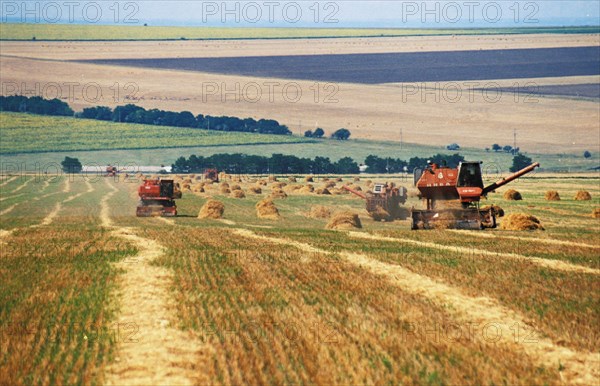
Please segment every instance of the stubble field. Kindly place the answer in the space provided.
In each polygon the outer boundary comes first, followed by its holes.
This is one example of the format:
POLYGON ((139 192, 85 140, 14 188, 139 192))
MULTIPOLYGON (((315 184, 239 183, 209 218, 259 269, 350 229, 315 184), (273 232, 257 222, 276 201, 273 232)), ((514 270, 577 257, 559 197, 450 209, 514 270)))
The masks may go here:
MULTIPOLYGON (((562 383, 594 384, 598 379, 600 337, 596 328, 600 320, 598 219, 592 217, 592 210, 600 206, 598 176, 562 177, 538 175, 511 184, 524 196, 524 201, 505 201, 499 191, 487 199, 510 213, 526 213, 538 216, 546 231, 410 231, 407 219, 383 224, 369 218, 360 199, 344 194, 318 195, 296 187, 309 185, 299 175, 296 183, 280 177, 280 183, 253 177, 225 180, 235 191, 237 184, 247 197, 235 198, 219 185, 206 184, 200 193, 200 181, 189 175, 192 183, 180 201, 178 218, 135 218, 137 178, 3 176, 0 185, 1 250, 0 277, 3 284, 0 296, 0 378, 12 384, 37 383, 104 383, 108 384, 155 383, 202 384, 263 383, 376 383, 399 382, 432 384, 497 383, 525 384, 562 383), (317 204, 334 211, 358 212, 364 228, 351 230, 324 230, 327 221, 306 215, 317 204), (255 204, 280 186, 288 197, 273 200, 281 215, 277 220, 257 218, 255 204), (196 219, 202 205, 211 197, 225 203, 223 220, 196 219), (574 201, 574 194, 583 188, 591 193, 592 201, 574 201), (562 201, 544 201, 545 190, 559 190, 562 201), (261 187, 261 194, 252 193, 251 187, 261 187)), ((311 184, 317 189, 329 184, 334 194, 343 183, 367 188, 369 180, 383 180, 375 176, 362 176, 359 181, 346 177, 340 182, 333 175, 328 182, 319 177, 311 184)), ((412 195, 406 207, 422 205, 412 195)), ((392 181, 410 187, 410 183, 397 177, 392 181)))

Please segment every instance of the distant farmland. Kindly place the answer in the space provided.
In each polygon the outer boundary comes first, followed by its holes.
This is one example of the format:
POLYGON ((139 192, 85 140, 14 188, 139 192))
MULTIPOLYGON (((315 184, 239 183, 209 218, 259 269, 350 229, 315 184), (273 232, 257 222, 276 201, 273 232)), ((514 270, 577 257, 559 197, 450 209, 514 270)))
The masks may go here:
POLYGON ((135 67, 178 70, 259 77, 371 84, 410 82, 463 81, 470 80, 533 78, 596 75, 600 74, 600 46, 588 47, 527 49, 438 52, 394 53, 328 55, 307 55, 289 56, 208 58, 117 59, 93 60, 84 62, 135 67))

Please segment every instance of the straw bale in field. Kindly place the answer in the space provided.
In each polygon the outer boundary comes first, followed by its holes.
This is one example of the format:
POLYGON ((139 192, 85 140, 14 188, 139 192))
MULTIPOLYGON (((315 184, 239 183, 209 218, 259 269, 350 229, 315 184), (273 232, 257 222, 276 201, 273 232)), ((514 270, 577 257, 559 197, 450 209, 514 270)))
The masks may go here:
POLYGON ((560 201, 560 197, 558 192, 554 190, 549 190, 551 191, 546 191, 545 196, 545 200, 552 201, 560 201))
POLYGON ((224 209, 224 203, 214 200, 208 200, 201 209, 199 213, 198 218, 202 218, 219 219, 223 217, 224 209))
POLYGON ((326 224, 326 229, 350 229, 363 228, 358 214, 351 212, 339 212, 333 215, 331 219, 327 225, 326 224))
POLYGON ((522 195, 517 191, 513 189, 510 189, 505 192, 504 191, 503 198, 506 200, 522 200, 522 195))
POLYGON ((582 190, 581 190, 577 192, 574 198, 574 200, 581 201, 585 201, 590 200, 592 199, 591 195, 588 191, 582 190))
POLYGON ((272 200, 267 198, 257 203, 256 206, 257 216, 260 218, 277 220, 280 216, 277 208, 272 200))
POLYGON ((519 213, 514 214, 510 214, 506 216, 500 225, 500 229, 509 230, 544 230, 544 229, 539 220, 535 216, 519 213))

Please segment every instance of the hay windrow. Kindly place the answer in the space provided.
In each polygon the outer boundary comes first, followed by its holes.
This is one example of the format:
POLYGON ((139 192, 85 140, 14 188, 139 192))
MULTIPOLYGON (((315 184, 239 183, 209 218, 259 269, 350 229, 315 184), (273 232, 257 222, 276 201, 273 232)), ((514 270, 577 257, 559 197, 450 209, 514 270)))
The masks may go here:
POLYGON ((507 215, 503 220, 500 225, 500 229, 507 230, 544 230, 544 228, 541 224, 539 220, 534 216, 521 213, 516 213, 507 215))
POLYGON ((506 200, 522 200, 522 195, 517 191, 513 189, 509 189, 503 194, 503 198, 506 200))
POLYGON ((358 214, 351 212, 339 212, 334 214, 329 222, 326 226, 326 229, 353 229, 362 228, 362 224, 358 214))
POLYGON ((314 205, 313 207, 312 205, 310 212, 308 213, 308 217, 318 219, 327 219, 331 217, 331 210, 325 206, 319 205, 314 205))
POLYGON ((558 192, 554 190, 549 190, 551 191, 546 191, 544 198, 549 201, 560 201, 560 196, 558 192))
POLYGON ((216 219, 222 219, 224 212, 224 205, 222 202, 214 200, 208 200, 201 209, 199 213, 198 218, 205 219, 203 218, 216 219))
POLYGON ((278 210, 274 203, 271 199, 267 198, 257 203, 256 206, 257 217, 265 219, 269 219, 276 220, 280 218, 280 215, 278 210))
POLYGON ((581 190, 577 192, 574 198, 574 200, 581 201, 587 201, 592 199, 592 198, 591 194, 587 191, 583 190, 581 190))

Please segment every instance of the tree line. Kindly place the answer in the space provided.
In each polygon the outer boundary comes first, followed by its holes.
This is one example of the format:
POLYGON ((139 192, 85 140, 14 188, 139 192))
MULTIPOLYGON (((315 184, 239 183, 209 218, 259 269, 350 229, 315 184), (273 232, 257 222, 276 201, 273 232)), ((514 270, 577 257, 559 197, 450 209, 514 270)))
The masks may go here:
POLYGON ((80 118, 108 121, 134 123, 152 125, 180 127, 232 132, 241 132, 282 135, 292 135, 288 127, 279 123, 275 120, 267 119, 256 120, 252 118, 240 118, 227 116, 193 115, 190 111, 177 112, 154 109, 147 110, 142 107, 131 104, 119 106, 114 109, 104 106, 84 108, 82 112, 75 113, 68 104, 58 99, 47 100, 40 97, 12 96, 0 96, 0 111, 5 111, 60 116, 73 116, 80 118))
MULTIPOLYGON (((200 173, 209 168, 213 168, 232 174, 356 174, 360 172, 359 164, 350 157, 345 157, 333 163, 328 157, 317 156, 313 159, 296 157, 292 155, 274 154, 270 157, 241 154, 216 154, 208 157, 192 155, 188 158, 180 157, 172 166, 172 172, 177 173, 200 173)), ((368 156, 365 163, 368 173, 397 173, 405 171, 409 171, 426 166, 428 161, 451 167, 457 167, 459 162, 463 161, 464 157, 458 154, 450 155, 438 154, 429 158, 414 157, 407 161, 389 158, 382 158, 372 155, 368 156)))

